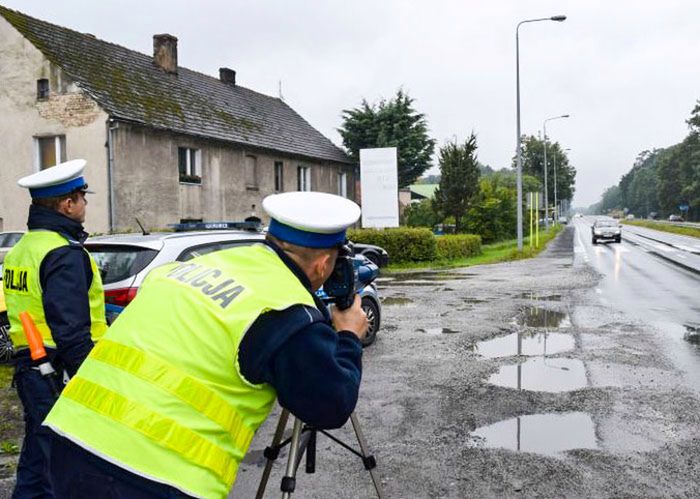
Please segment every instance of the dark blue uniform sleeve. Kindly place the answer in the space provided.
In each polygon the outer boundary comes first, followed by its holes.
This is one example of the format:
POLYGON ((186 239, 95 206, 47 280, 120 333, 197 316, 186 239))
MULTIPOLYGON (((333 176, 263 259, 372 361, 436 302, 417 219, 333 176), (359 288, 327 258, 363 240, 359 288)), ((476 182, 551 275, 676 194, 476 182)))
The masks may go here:
POLYGON ((345 424, 357 404, 362 369, 362 345, 352 332, 335 332, 317 309, 298 305, 284 311, 272 311, 260 316, 244 336, 239 349, 239 364, 242 375, 252 384, 268 383, 276 389, 280 404, 306 423, 321 429, 337 428, 345 424))
POLYGON ((93 276, 88 256, 81 246, 72 244, 55 249, 47 254, 40 267, 40 281, 42 288, 42 297, 45 317, 57 349, 57 355, 70 375, 73 375, 93 347, 88 292, 91 285, 93 276))

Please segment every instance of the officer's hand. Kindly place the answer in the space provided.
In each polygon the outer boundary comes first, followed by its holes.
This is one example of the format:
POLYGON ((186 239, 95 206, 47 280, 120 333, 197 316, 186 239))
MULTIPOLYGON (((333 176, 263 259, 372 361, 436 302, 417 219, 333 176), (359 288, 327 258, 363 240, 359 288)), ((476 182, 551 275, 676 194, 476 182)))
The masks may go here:
POLYGON ((332 307, 332 319, 334 327, 338 331, 352 331, 361 341, 366 336, 369 325, 366 314, 361 307, 361 300, 359 295, 355 295, 355 299, 352 306, 344 310, 339 310, 336 306, 332 307))

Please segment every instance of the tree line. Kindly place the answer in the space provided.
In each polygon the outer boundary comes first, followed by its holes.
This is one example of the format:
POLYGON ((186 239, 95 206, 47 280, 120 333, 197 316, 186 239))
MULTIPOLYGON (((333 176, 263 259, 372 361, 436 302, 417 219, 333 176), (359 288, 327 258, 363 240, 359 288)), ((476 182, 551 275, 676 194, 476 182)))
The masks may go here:
MULTIPOLYGON (((363 148, 384 147, 398 147, 398 187, 406 187, 417 182, 435 182, 439 185, 433 197, 410 205, 404 212, 403 223, 410 226, 423 226, 432 228, 439 224, 454 226, 454 232, 478 234, 485 243, 515 238, 517 222, 517 203, 515 165, 497 170, 479 162, 477 158, 477 135, 472 131, 463 142, 455 139, 446 142, 437 153, 440 175, 425 179, 419 179, 431 166, 437 140, 430 137, 426 116, 416 111, 413 105, 414 101, 403 90, 399 90, 394 98, 371 104, 364 99, 359 107, 342 111, 342 125, 338 130, 343 140, 343 144, 351 158, 359 163, 359 150, 363 148)), ((555 176, 557 196, 560 201, 570 201, 573 196, 576 171, 570 163, 565 150, 557 143, 547 141, 548 194, 551 206, 554 202, 555 176)), ((523 192, 541 192, 544 184, 544 141, 534 136, 524 136, 523 141, 523 192)))
POLYGON ((621 177, 619 183, 605 190, 599 202, 588 208, 590 214, 633 214, 638 217, 646 218, 652 216, 664 218, 672 214, 682 214, 690 220, 700 221, 700 102, 698 100, 687 122, 690 131, 683 141, 670 147, 641 152, 637 157, 631 169, 621 177), (687 206, 689 210, 680 210, 687 206))

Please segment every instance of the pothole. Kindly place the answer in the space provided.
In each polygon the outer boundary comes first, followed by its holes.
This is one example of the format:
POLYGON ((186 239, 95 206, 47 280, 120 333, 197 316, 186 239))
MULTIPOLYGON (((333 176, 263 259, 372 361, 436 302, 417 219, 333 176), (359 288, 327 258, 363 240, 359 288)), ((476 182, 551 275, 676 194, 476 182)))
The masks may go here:
POLYGON ((414 300, 404 297, 386 297, 382 299, 382 305, 387 306, 393 306, 391 305, 400 306, 404 306, 409 305, 414 303, 414 300))
POLYGON ((574 349, 575 345, 574 337, 570 334, 565 333, 543 332, 517 332, 503 337, 499 337, 489 340, 476 343, 472 348, 473 351, 487 358, 494 358, 518 355, 526 356, 545 355, 550 355, 568 351, 574 349))
POLYGON ((517 320, 520 325, 535 328, 547 328, 570 327, 571 323, 568 313, 554 311, 539 307, 526 307, 521 309, 521 312, 517 320))
POLYGON ((544 295, 538 295, 534 293, 528 292, 523 293, 514 296, 517 298, 539 301, 562 301, 562 296, 558 294, 544 295))
POLYGON ((583 362, 576 359, 558 358, 536 357, 515 365, 502 366, 497 373, 491 375, 488 382, 494 385, 521 390, 549 392, 554 393, 569 391, 585 388, 588 384, 586 371, 583 362))
POLYGON ((490 448, 503 448, 520 452, 530 452, 548 455, 553 455, 573 449, 598 449, 595 433, 595 426, 590 416, 582 412, 571 412, 569 413, 550 413, 520 416, 476 429, 472 434, 478 445, 490 448))
POLYGON ((436 335, 434 336, 445 334, 453 334, 460 333, 460 331, 455 330, 447 328, 421 328, 416 330, 416 332, 425 334, 430 335, 436 335))

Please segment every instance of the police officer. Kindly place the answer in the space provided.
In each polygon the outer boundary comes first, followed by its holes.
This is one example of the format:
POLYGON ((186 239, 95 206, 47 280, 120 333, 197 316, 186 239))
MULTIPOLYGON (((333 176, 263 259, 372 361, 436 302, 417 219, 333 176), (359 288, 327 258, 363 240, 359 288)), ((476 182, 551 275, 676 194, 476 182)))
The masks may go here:
POLYGON ((155 269, 149 274, 136 297, 93 350, 46 419, 46 424, 58 434, 52 442, 51 474, 57 492, 63 497, 226 497, 235 481, 238 467, 256 431, 268 415, 276 399, 299 418, 319 428, 341 427, 355 408, 361 377, 361 340, 369 327, 358 297, 348 310, 333 310, 332 317, 314 293, 330 276, 347 228, 359 218, 360 207, 345 198, 324 193, 296 192, 267 196, 262 205, 271 218, 267 241, 228 249, 155 269))
POLYGON ((83 230, 87 201, 85 197, 88 186, 82 175, 86 161, 74 160, 54 166, 18 180, 19 186, 29 189, 32 198, 27 225, 29 230, 4 258, 3 285, 10 324, 10 336, 15 350, 14 359, 15 369, 14 382, 24 410, 25 434, 18 465, 16 486, 13 494, 14 498, 53 497, 48 473, 49 431, 40 426, 56 399, 49 384, 32 364, 25 336, 19 318, 21 312, 28 311, 41 334, 50 359, 57 371, 73 375, 93 346, 93 339, 105 333, 104 300, 101 278, 93 260, 82 245, 88 234, 83 230))

